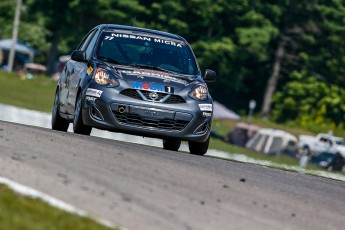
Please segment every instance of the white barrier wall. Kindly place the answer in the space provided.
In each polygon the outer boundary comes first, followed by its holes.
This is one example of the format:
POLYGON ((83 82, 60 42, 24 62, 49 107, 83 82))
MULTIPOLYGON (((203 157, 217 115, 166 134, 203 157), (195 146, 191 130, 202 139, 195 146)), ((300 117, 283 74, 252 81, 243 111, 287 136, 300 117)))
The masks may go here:
POLYGON ((12 106, 0 104, 0 120, 12 122, 29 125, 37 126, 46 128, 50 128, 51 117, 50 114, 31 110, 23 109, 12 106))

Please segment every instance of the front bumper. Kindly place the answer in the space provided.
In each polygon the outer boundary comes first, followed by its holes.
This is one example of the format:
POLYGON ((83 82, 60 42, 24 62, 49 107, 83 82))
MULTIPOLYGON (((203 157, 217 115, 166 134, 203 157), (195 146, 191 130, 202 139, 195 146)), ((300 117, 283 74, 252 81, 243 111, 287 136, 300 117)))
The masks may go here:
MULTIPOLYGON (((98 99, 83 95, 84 100, 82 112, 83 120, 84 124, 100 129, 137 135, 165 139, 173 138, 188 141, 205 142, 209 136, 212 119, 212 115, 209 111, 206 116, 200 109, 199 104, 212 104, 212 100, 199 102, 185 97, 185 103, 170 104, 153 102, 137 99, 119 93, 123 90, 123 88, 98 88, 104 92, 98 99)), ((98 87, 93 85, 92 88, 98 87)))

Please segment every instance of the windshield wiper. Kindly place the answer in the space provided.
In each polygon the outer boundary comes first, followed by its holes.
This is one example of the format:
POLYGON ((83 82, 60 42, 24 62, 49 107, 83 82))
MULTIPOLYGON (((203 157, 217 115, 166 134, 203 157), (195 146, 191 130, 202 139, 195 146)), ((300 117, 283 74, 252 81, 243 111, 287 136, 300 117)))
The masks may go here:
POLYGON ((99 56, 98 57, 98 58, 106 62, 109 62, 115 64, 122 64, 120 62, 115 59, 109 57, 99 56))
POLYGON ((158 70, 170 73, 177 73, 173 71, 172 71, 162 68, 154 66, 142 64, 131 64, 128 66, 139 67, 145 68, 149 69, 158 70))

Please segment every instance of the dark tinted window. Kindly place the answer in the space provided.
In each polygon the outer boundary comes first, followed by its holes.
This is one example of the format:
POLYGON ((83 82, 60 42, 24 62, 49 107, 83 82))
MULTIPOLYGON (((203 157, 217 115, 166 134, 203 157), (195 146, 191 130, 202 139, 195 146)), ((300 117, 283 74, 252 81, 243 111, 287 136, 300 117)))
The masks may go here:
POLYGON ((93 36, 87 47, 85 51, 86 53, 86 57, 88 60, 91 56, 92 52, 94 48, 94 46, 97 40, 98 34, 99 36, 99 31, 97 31, 91 36, 93 36))
POLYGON ((86 45, 87 45, 95 31, 96 30, 91 30, 83 39, 81 43, 78 45, 77 50, 85 50, 86 45))
POLYGON ((197 67, 195 59, 189 46, 184 41, 167 37, 159 36, 147 33, 143 34, 138 34, 123 30, 119 32, 103 32, 100 37, 97 52, 97 58, 117 64, 136 64, 152 66, 180 73, 193 75, 197 74, 197 67))

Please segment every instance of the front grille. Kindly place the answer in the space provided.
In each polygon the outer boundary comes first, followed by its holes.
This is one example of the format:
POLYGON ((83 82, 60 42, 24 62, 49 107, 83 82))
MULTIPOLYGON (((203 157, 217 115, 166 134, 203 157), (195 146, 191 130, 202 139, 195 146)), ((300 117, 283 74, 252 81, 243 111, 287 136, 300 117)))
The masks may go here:
POLYGON ((186 101, 181 97, 177 95, 170 95, 170 97, 164 102, 170 104, 186 103, 186 101))
POLYGON ((137 91, 138 90, 130 89, 126 89, 120 92, 120 94, 136 99, 141 100, 142 100, 141 96, 139 94, 137 91))
MULTIPOLYGON (((140 90, 140 91, 146 99, 151 100, 152 100, 149 95, 151 95, 149 94, 153 92, 152 91, 140 90)), ((157 100, 156 98, 155 101, 159 101, 163 99, 163 98, 167 96, 167 94, 165 93, 156 92, 158 96, 157 100)))
MULTIPOLYGON (((142 90, 130 89, 126 89, 122 91, 121 90, 120 94, 139 100, 153 101, 150 97, 149 94, 153 92, 151 91, 142 90), (143 98, 139 93, 140 91, 143 96, 143 98)), ((164 101, 161 103, 173 104, 186 103, 186 102, 181 96, 177 95, 170 95, 166 93, 156 92, 158 96, 158 98, 154 101, 156 102, 158 102, 167 96, 169 97, 164 101)))
POLYGON ((148 117, 143 117, 139 115, 135 114, 124 113, 114 112, 114 114, 117 120, 121 123, 143 127, 150 127, 159 129, 163 130, 176 131, 180 131, 182 130, 188 125, 189 121, 180 120, 164 119, 159 119, 148 117))

